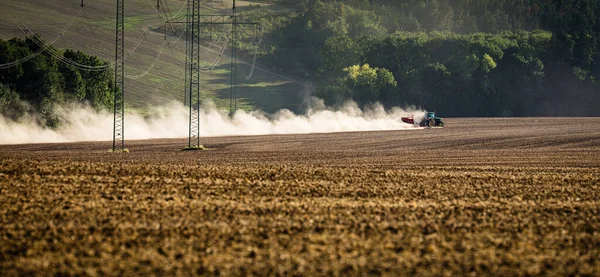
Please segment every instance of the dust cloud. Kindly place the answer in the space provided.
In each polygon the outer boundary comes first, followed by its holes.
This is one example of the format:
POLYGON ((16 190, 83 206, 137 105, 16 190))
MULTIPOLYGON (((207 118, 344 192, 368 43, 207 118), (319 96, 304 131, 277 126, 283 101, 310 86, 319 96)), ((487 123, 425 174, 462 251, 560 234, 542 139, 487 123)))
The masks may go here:
MULTIPOLYGON (((361 110, 355 102, 348 102, 338 108, 326 107, 322 100, 314 98, 306 113, 302 115, 295 114, 288 110, 281 110, 274 114, 269 114, 259 111, 246 112, 239 111, 230 117, 227 111, 220 110, 210 101, 202 102, 200 114, 200 133, 201 137, 251 135, 288 134, 321 133, 353 131, 394 130, 410 130, 419 129, 401 121, 400 116, 412 115, 419 116, 424 113, 418 109, 406 110, 399 108, 385 109, 379 104, 361 110)), ((106 111, 98 112, 86 106, 71 105, 56 109, 60 118, 65 120, 58 129, 44 128, 35 123, 35 118, 13 122, 0 116, 0 144, 45 143, 85 141, 112 141, 113 125, 113 113, 106 111)), ((128 111, 125 116, 125 140, 161 138, 183 138, 188 136, 189 109, 180 103, 173 102, 163 107, 151 109, 144 114, 128 111)))

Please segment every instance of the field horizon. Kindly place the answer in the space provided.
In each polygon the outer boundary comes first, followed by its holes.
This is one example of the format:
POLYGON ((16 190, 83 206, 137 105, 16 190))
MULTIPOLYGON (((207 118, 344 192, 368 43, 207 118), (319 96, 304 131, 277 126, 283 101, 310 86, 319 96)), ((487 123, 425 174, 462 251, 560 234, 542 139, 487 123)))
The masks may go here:
POLYGON ((0 145, 0 276, 36 274, 49 275, 314 275, 502 275, 519 276, 542 275, 600 275, 600 118, 449 118, 445 129, 203 138, 207 151, 181 151, 187 139, 166 139, 131 141, 126 144, 131 153, 108 153, 109 142, 11 145, 0 145))

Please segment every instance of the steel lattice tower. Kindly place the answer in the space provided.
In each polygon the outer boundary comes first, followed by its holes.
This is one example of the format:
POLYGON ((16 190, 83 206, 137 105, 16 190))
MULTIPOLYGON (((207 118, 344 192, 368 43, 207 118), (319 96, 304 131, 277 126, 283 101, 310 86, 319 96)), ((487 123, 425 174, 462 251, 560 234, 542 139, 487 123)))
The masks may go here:
POLYGON ((188 147, 200 147, 200 135, 199 131, 200 117, 200 50, 200 0, 188 0, 188 8, 192 11, 188 11, 187 20, 187 25, 186 29, 190 32, 188 35, 190 39, 187 43, 188 44, 189 60, 188 80, 189 86, 188 102, 189 106, 189 134, 188 147))
POLYGON ((236 90, 237 72, 237 25, 256 25, 259 23, 249 22, 238 22, 237 17, 235 0, 233 2, 232 15, 204 15, 200 14, 200 0, 187 0, 187 13, 185 21, 169 20, 165 23, 172 24, 186 24, 186 40, 185 81, 184 104, 189 107, 189 133, 188 148, 201 148, 199 127, 200 121, 200 74, 203 69, 200 65, 200 26, 205 25, 211 26, 216 25, 232 24, 231 34, 232 38, 231 46, 232 50, 231 61, 231 80, 230 103, 230 116, 237 110, 237 94, 236 90), (226 21, 231 18, 231 22, 226 21))
POLYGON ((232 15, 231 43, 231 69, 230 101, 230 117, 237 111, 237 94, 236 90, 237 72, 237 48, 236 50, 237 44, 236 45, 237 35, 237 29, 236 2, 237 1, 233 0, 232 15))
POLYGON ((117 0, 116 34, 115 68, 114 104, 114 118, 113 141, 113 152, 122 151, 125 149, 124 142, 124 97, 125 93, 124 88, 124 42, 124 0, 117 0))
MULTIPOLYGON (((184 76, 185 80, 184 97, 184 106, 189 106, 188 102, 190 89, 189 81, 190 67, 190 59, 191 55, 190 50, 191 50, 190 43, 191 39, 190 34, 191 30, 188 28, 190 27, 189 20, 186 15, 185 34, 185 40, 186 44, 185 53, 185 62, 184 66, 185 70, 184 76)), ((192 1, 187 0, 187 15, 190 15, 192 10, 192 1)))

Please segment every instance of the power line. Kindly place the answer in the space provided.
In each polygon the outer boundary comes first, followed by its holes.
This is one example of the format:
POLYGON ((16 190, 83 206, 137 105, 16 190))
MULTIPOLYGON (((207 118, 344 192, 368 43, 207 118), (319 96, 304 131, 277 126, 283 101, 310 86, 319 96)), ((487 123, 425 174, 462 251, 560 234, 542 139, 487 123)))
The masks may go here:
POLYGON ((219 51, 218 55, 212 63, 212 64, 206 67, 200 67, 200 70, 203 71, 210 71, 214 69, 219 63, 224 53, 227 46, 228 40, 227 36, 226 38, 225 36, 225 41, 222 46, 220 51, 219 51))
MULTIPOLYGON (((249 74, 245 76, 245 80, 249 81, 252 78, 255 68, 259 47, 262 42, 263 36, 264 33, 260 29, 260 35, 257 41, 254 46, 254 50, 253 59, 251 67, 249 74)), ((242 66, 242 70, 244 70, 243 68, 242 66)))
POLYGON ((157 63, 164 50, 166 44, 167 45, 169 43, 168 40, 165 40, 158 54, 155 58, 154 62, 151 65, 146 71, 141 74, 137 75, 126 75, 127 78, 134 79, 138 79, 143 77, 147 75, 154 67, 157 63))
MULTIPOLYGON (((160 12, 157 7, 152 4, 151 0, 148 0, 148 2, 152 7, 159 15, 160 16, 167 20, 169 20, 169 16, 164 15, 164 16, 160 14, 160 12)), ((179 15, 183 10, 186 7, 187 1, 188 0, 184 1, 181 7, 175 16, 170 16, 170 18, 173 18, 179 16, 179 15)), ((189 0, 192 1, 194 0, 189 0)), ((166 1, 165 2, 166 4, 166 1)))
POLYGON ((92 27, 89 21, 89 17, 88 19, 86 12, 85 14, 85 9, 84 11, 82 7, 84 18, 86 23, 88 27, 92 33, 93 36, 97 38, 98 36, 92 27))
MULTIPOLYGON (((3 69, 13 67, 24 63, 36 57, 42 53, 47 49, 45 48, 40 48, 35 52, 27 56, 12 62, 3 64, 0 64, 0 69, 3 69)), ((75 20, 83 10, 83 8, 81 8, 77 14, 77 15, 73 17, 69 23, 48 43, 48 47, 49 47, 53 44, 60 38, 61 38, 64 33, 71 27, 75 20)))
MULTIPOLYGON (((111 62, 101 66, 93 66, 82 64, 72 60, 65 57, 60 53, 50 47, 46 46, 45 43, 35 36, 30 39, 40 47, 45 49, 45 51, 61 62, 74 67, 81 70, 88 71, 103 71, 107 69, 115 64, 115 62, 111 62)), ((140 39, 132 49, 126 53, 122 59, 127 59, 139 46, 145 37, 145 32, 140 39)), ((25 32, 31 32, 30 30, 26 29, 25 32)), ((116 62, 120 62, 122 60, 118 59, 116 62)))
MULTIPOLYGON (((52 56, 61 62, 72 66, 82 70, 93 71, 102 71, 107 69, 110 65, 96 66, 92 66, 81 64, 75 61, 68 59, 48 45, 47 45, 42 41, 24 24, 16 19, 16 17, 11 9, 5 5, 1 5, 9 11, 8 16, 14 20, 14 24, 18 26, 20 30, 30 37, 31 41, 38 45, 38 47, 52 56)), ((77 14, 77 18, 83 10, 83 6, 77 14)), ((73 23, 71 21, 68 26, 73 23)))
POLYGON ((172 15, 170 9, 168 5, 168 1, 165 0, 164 2, 165 4, 163 6, 163 11, 165 14, 166 16, 168 11, 168 15, 169 14, 167 18, 172 17, 172 15), (165 8, 166 6, 166 10, 165 12, 165 8))

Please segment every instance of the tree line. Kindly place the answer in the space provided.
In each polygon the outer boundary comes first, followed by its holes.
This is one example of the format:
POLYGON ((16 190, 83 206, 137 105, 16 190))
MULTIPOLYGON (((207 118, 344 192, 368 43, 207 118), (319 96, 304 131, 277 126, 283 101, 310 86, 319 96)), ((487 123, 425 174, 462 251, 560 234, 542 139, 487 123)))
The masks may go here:
POLYGON ((262 60, 281 69, 316 82, 318 88, 316 94, 332 104, 345 98, 352 98, 362 104, 378 101, 387 106, 400 105, 416 105, 441 112, 447 116, 566 116, 599 115, 600 92, 600 19, 600 2, 592 0, 452 0, 339 0, 335 1, 313 0, 291 1, 279 0, 296 6, 299 11, 282 20, 282 14, 270 14, 280 24, 270 29, 262 60))
MULTIPOLYGON (((112 108, 114 95, 113 89, 114 75, 111 70, 97 71, 84 71, 59 61, 56 57, 45 51, 27 62, 8 68, 0 69, 0 116, 16 121, 27 115, 35 115, 39 124, 51 127, 56 127, 62 122, 55 110, 59 105, 70 103, 85 103, 98 110, 112 108)), ((41 49, 30 37, 24 39, 16 38, 9 40, 0 40, 0 64, 9 63, 30 55, 41 49)), ((93 66, 104 66, 108 64, 97 57, 88 55, 79 51, 67 50, 57 50, 48 46, 61 54, 65 58, 78 63, 93 66)))
MULTIPOLYGON (((439 112, 445 116, 595 116, 600 115, 600 33, 600 2, 593 0, 332 0, 271 0, 287 7, 294 7, 294 11, 261 9, 255 6, 243 13, 246 19, 260 22, 265 35, 260 53, 263 64, 312 81, 317 84, 315 94, 333 105, 351 98, 363 105, 380 102, 389 107, 414 105, 439 112)), ((110 70, 97 72, 82 71, 61 62, 46 52, 25 63, 0 71, 0 114, 14 120, 25 114, 37 112, 41 124, 54 127, 60 122, 55 112, 55 106, 70 102, 85 102, 97 109, 112 107, 114 75, 110 70)), ((12 62, 39 50, 39 46, 29 38, 0 41, 0 64, 12 62)), ((91 66, 107 65, 104 61, 77 51, 52 49, 68 59, 91 66)), ((254 47, 241 41, 252 41, 253 32, 241 32, 240 50, 250 53, 254 47)))

